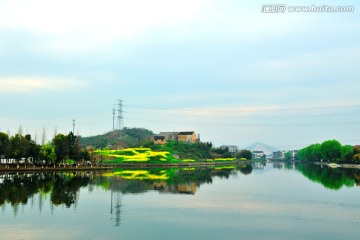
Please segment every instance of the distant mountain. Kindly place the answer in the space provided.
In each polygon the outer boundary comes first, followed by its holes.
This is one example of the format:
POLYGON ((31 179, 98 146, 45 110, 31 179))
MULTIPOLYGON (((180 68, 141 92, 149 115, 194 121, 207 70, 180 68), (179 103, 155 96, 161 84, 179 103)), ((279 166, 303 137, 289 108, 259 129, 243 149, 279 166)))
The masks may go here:
POLYGON ((273 147, 260 142, 255 142, 257 143, 254 143, 244 149, 246 149, 252 151, 262 151, 267 155, 272 155, 273 151, 274 152, 279 150, 273 147))

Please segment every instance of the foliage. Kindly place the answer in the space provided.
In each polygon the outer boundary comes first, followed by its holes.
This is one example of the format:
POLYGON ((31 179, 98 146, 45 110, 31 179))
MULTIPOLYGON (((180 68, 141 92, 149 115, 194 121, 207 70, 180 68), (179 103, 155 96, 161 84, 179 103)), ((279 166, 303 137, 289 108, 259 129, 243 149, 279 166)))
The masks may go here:
POLYGON ((355 161, 354 158, 355 153, 354 148, 349 145, 342 146, 338 141, 334 140, 324 141, 322 144, 313 144, 307 147, 301 149, 296 153, 296 158, 303 161, 314 162, 326 161, 329 162, 331 161, 337 163, 351 163, 355 161))
POLYGON ((286 151, 288 152, 285 152, 284 158, 285 156, 285 161, 290 161, 292 157, 292 152, 290 151, 286 151))
POLYGON ((341 144, 336 140, 330 140, 323 142, 321 145, 321 150, 320 148, 322 158, 326 161, 331 161, 335 160, 340 159, 341 155, 341 144))
POLYGON ((46 164, 53 163, 55 162, 56 157, 54 147, 49 143, 48 143, 41 146, 40 153, 41 158, 45 161, 46 164))
POLYGON ((340 150, 341 154, 341 160, 344 162, 352 162, 353 160, 354 151, 352 146, 348 145, 344 145, 346 146, 342 146, 340 150))
POLYGON ((211 148, 209 144, 199 142, 191 144, 183 142, 172 141, 168 141, 166 144, 162 145, 154 145, 150 146, 152 150, 157 151, 166 151, 172 153, 170 154, 175 154, 179 155, 181 159, 193 159, 197 161, 198 161, 202 159, 211 158, 212 156, 211 152, 211 148))
POLYGON ((246 158, 247 160, 251 160, 252 158, 252 152, 249 150, 244 150, 246 149, 242 150, 237 154, 236 153, 236 157, 241 159, 242 158, 246 158))
POLYGON ((52 143, 54 146, 55 154, 56 158, 55 159, 55 163, 59 163, 62 162, 69 157, 69 148, 68 139, 65 135, 61 134, 57 134, 53 140, 52 143))
POLYGON ((74 160, 77 164, 80 159, 90 160, 89 154, 86 150, 81 150, 79 143, 79 137, 74 135, 71 131, 68 135, 57 134, 52 141, 52 143, 47 143, 42 146, 38 144, 32 139, 30 133, 24 136, 19 133, 9 138, 9 136, 5 133, 0 132, 0 157, 7 160, 11 159, 15 159, 18 163, 22 160, 24 160, 26 164, 30 161, 35 164, 39 163, 43 163, 43 160, 47 164, 59 163, 69 158, 74 160))
POLYGON ((96 136, 88 137, 82 137, 80 140, 80 145, 84 147, 90 145, 94 146, 97 149, 104 149, 105 147, 112 146, 119 144, 125 147, 134 147, 145 146, 148 142, 148 138, 155 134, 150 130, 142 128, 124 128, 121 130, 117 130, 109 132, 105 134, 96 136))
POLYGON ((11 143, 9 137, 6 133, 0 132, 0 158, 1 156, 7 159, 11 157, 11 143))

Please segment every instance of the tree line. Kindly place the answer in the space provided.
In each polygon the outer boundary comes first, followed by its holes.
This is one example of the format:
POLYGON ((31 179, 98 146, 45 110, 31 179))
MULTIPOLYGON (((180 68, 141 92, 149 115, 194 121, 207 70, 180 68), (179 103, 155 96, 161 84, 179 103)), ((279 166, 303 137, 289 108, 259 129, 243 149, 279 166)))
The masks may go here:
POLYGON ((323 161, 327 162, 344 163, 360 163, 360 146, 342 145, 336 140, 327 140, 320 144, 319 143, 308 146, 299 150, 296 155, 296 158, 303 161, 315 162, 319 162, 323 161))
POLYGON ((89 153, 85 150, 81 149, 80 144, 80 137, 75 135, 71 132, 66 135, 60 133, 55 136, 52 141, 42 145, 37 144, 32 138, 30 134, 23 135, 18 133, 11 137, 7 134, 3 132, 0 132, 0 159, 4 159, 6 164, 14 161, 18 163, 23 160, 25 163, 42 164, 56 164, 68 162, 78 163, 82 160, 89 160, 90 158, 89 153))

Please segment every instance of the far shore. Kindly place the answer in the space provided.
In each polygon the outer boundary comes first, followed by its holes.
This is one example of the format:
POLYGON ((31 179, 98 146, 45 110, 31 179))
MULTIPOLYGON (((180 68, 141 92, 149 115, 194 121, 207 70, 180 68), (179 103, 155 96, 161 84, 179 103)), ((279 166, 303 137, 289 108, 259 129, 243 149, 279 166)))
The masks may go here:
POLYGON ((85 166, 83 165, 74 166, 72 165, 63 165, 59 166, 49 165, 40 166, 20 164, 0 164, 0 172, 34 172, 39 172, 62 171, 81 171, 104 170, 109 170, 119 168, 168 168, 177 167, 181 168, 184 167, 211 167, 220 166, 239 165, 243 165, 253 163, 250 159, 249 161, 235 161, 213 162, 191 162, 169 163, 126 163, 112 164, 90 165, 85 166))
MULTIPOLYGON (((88 165, 54 165, 49 165, 37 166, 30 164, 0 164, 0 173, 7 172, 50 172, 55 171, 59 172, 72 171, 105 171, 114 169, 119 168, 129 168, 134 169, 141 168, 139 169, 148 168, 168 168, 199 167, 207 167, 243 165, 250 164, 254 161, 251 160, 243 161, 238 160, 236 161, 212 162, 207 162, 203 161, 199 162, 190 162, 168 163, 126 163, 110 164, 88 165)), ((360 164, 338 164, 322 162, 309 163, 311 164, 325 166, 333 168, 360 169, 360 164)))

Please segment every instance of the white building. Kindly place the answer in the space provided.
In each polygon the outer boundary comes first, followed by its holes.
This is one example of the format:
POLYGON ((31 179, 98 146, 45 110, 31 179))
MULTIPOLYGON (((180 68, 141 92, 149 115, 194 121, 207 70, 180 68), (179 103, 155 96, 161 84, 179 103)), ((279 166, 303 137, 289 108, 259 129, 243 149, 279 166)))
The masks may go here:
POLYGON ((238 152, 238 147, 234 145, 224 145, 220 146, 220 149, 224 150, 224 149, 228 148, 228 149, 230 153, 234 153, 238 152))

